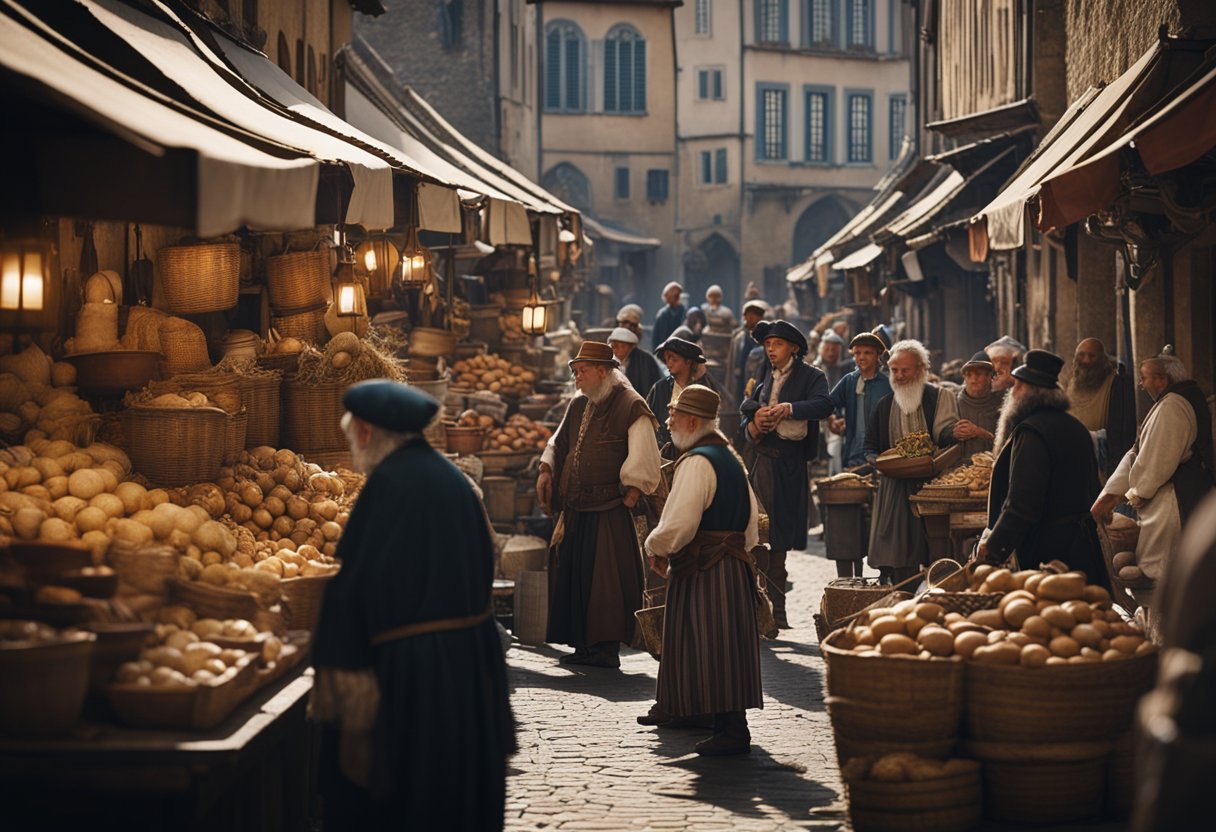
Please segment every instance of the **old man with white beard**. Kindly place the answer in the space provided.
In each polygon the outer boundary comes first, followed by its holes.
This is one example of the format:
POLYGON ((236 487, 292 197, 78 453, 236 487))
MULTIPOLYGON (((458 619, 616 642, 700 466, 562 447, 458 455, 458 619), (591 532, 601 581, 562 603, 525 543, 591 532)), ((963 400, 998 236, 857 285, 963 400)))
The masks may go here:
POLYGON ((398 382, 375 380, 352 385, 343 396, 344 427, 357 469, 368 475, 336 550, 343 567, 327 584, 312 649, 315 676, 310 714, 321 724, 319 776, 326 828, 502 829, 507 756, 516 749, 505 666, 490 602, 495 550, 481 504, 466 476, 430 446, 420 433, 441 407, 432 397, 398 382))
POLYGON ((743 754, 751 750, 745 710, 762 707, 758 630, 755 616, 756 580, 750 551, 757 545, 758 506, 741 459, 718 429, 719 394, 703 385, 689 385, 671 407, 668 423, 674 446, 682 453, 675 465, 672 486, 659 523, 645 541, 652 570, 669 577, 657 691, 657 710, 676 720, 713 716, 713 735, 696 746, 697 753, 709 756, 743 754))
POLYGON ((618 668, 620 643, 632 643, 635 625, 634 612, 640 607, 643 578, 640 550, 631 512, 659 486, 661 461, 655 437, 656 420, 644 401, 620 372, 612 350, 606 343, 585 341, 569 363, 581 394, 574 399, 542 455, 536 489, 541 505, 557 518, 550 550, 548 642, 568 644, 576 649, 562 663, 618 668))
MULTIPOLYGON (((864 447, 867 459, 871 461, 908 434, 927 433, 938 448, 955 444, 954 427, 958 419, 957 401, 954 396, 927 381, 930 359, 927 349, 918 340, 903 340, 892 345, 888 363, 892 393, 879 401, 868 423, 864 447)), ((880 474, 878 491, 872 515, 868 560, 872 567, 878 567, 883 582, 896 583, 912 576, 928 562, 928 540, 921 520, 913 512, 909 498, 923 487, 927 479, 895 478, 880 474)))

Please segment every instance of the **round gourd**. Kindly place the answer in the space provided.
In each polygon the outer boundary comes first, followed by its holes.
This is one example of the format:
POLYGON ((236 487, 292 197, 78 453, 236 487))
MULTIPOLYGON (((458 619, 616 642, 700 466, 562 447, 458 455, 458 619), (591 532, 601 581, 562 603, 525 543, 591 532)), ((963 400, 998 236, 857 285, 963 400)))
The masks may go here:
POLYGON ((46 490, 51 500, 56 500, 68 495, 68 477, 63 475, 48 478, 44 481, 43 486, 46 490))
POLYGON ((147 491, 143 486, 135 482, 122 482, 115 488, 114 495, 122 501, 124 507, 124 511, 127 516, 132 516, 142 509, 147 491))
POLYGON ((39 529, 38 538, 42 540, 57 541, 68 541, 75 538, 75 531, 72 525, 57 517, 45 519, 41 524, 39 529))
POLYGON ((106 482, 98 469, 87 468, 74 471, 69 478, 69 493, 74 496, 87 501, 105 491, 106 482))
POLYGON ((879 642, 879 650, 885 655, 916 655, 919 651, 917 643, 907 636, 900 633, 889 633, 881 638, 879 642))
POLYGON ((52 509, 57 517, 66 521, 74 523, 77 515, 83 509, 87 507, 87 503, 79 498, 73 497, 69 495, 56 499, 52 505, 52 509))
POLYGON ((168 502, 164 502, 155 506, 151 511, 150 523, 148 524, 156 539, 161 540, 167 539, 169 535, 176 527, 178 516, 182 511, 181 507, 168 502))

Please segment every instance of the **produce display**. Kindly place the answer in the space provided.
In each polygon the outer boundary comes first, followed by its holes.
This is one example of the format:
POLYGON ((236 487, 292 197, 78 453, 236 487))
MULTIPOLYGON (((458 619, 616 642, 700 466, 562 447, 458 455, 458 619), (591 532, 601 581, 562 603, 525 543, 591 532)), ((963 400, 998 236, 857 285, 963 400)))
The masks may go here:
POLYGON ((853 757, 841 768, 842 778, 848 783, 870 780, 880 782, 920 782, 947 778, 970 773, 978 773, 981 765, 977 761, 960 758, 953 758, 945 761, 930 759, 908 752, 895 752, 879 757, 853 757))
POLYGON ((465 389, 486 390, 491 392, 524 396, 530 394, 537 378, 536 373, 518 364, 513 364, 494 354, 474 356, 454 362, 452 369, 455 375, 454 384, 465 389))
POLYGON ((326 383, 333 382, 352 384, 358 381, 375 378, 383 378, 404 381, 405 377, 400 361, 371 339, 361 339, 352 332, 340 332, 333 336, 322 350, 307 344, 299 351, 299 358, 295 378, 298 383, 326 383))
POLYGON ((304 343, 295 337, 282 337, 272 328, 264 344, 264 355, 288 355, 300 353, 304 347, 304 343))
POLYGON ((21 353, 0 357, 0 436, 15 440, 25 437, 28 432, 36 431, 36 438, 77 441, 99 421, 89 404, 69 389, 76 381, 76 368, 67 362, 54 362, 34 344, 21 353))
POLYGON ((903 458, 915 458, 932 455, 935 451, 935 447, 928 433, 918 432, 907 434, 900 438, 893 447, 894 454, 903 458))
POLYGON ((953 491, 957 489, 965 489, 972 495, 987 494, 991 483, 993 456, 991 452, 980 452, 972 456, 970 465, 955 468, 938 476, 925 485, 923 490, 931 494, 936 490, 953 491))
POLYGON ((521 414, 515 414, 507 419, 506 423, 500 428, 492 428, 487 434, 484 441, 484 450, 495 451, 516 451, 531 450, 542 451, 553 432, 547 426, 529 419, 521 414))
POLYGON ((25 620, 0 620, 0 641, 11 646, 29 644, 29 645, 53 641, 59 637, 60 631, 56 628, 40 622, 25 620))
POLYGON ((930 590, 919 600, 901 601, 892 607, 867 610, 836 646, 864 656, 961 659, 992 664, 1019 665, 1029 668, 1100 661, 1115 661, 1141 655, 1154 649, 1140 630, 1113 609, 1109 593, 1100 586, 1087 584, 1085 575, 1053 562, 1050 566, 1060 571, 1026 570, 1015 572, 982 564, 973 571, 967 593, 1000 597, 995 608, 980 609, 967 615, 948 611, 932 599, 942 590, 930 590))

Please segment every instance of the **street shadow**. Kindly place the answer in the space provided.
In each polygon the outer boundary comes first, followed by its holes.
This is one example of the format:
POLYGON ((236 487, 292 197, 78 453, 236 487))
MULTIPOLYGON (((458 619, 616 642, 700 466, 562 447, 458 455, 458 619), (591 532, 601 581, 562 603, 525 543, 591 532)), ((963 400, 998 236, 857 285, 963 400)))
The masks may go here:
POLYGON ((765 648, 761 654, 761 674, 764 693, 778 702, 792 707, 814 712, 824 712, 825 680, 822 671, 795 660, 793 656, 818 656, 818 650, 799 643, 778 641, 764 643, 765 648))
POLYGON ((779 762, 761 747, 754 746, 750 755, 725 758, 700 757, 690 752, 698 738, 690 734, 686 755, 661 764, 683 768, 695 774, 690 791, 665 792, 659 789, 656 794, 711 804, 742 817, 761 819, 776 810, 797 824, 814 824, 821 829, 824 822, 823 814, 812 815, 815 809, 823 809, 837 803, 841 797, 837 791, 807 777, 804 769, 779 762))
POLYGON ((646 669, 634 669, 628 666, 621 669, 600 668, 577 665, 561 665, 558 660, 568 653, 544 645, 540 647, 512 645, 511 649, 543 656, 552 663, 541 669, 514 664, 508 664, 508 686, 513 697, 520 690, 536 689, 557 690, 567 693, 596 696, 611 702, 639 702, 638 716, 645 713, 654 698, 655 690, 654 676, 646 669))

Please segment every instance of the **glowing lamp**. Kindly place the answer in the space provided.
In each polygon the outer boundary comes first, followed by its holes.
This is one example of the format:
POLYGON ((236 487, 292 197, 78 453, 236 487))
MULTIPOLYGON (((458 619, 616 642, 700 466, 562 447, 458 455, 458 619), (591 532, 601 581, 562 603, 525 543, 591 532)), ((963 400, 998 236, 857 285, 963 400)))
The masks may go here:
POLYGON ((539 298, 534 288, 527 303, 522 307, 521 325, 524 333, 530 335, 539 335, 545 333, 547 329, 547 307, 539 298))
POLYGON ((420 288, 429 282, 431 263, 433 255, 428 249, 419 242, 417 228, 409 227, 400 255, 400 268, 393 277, 397 285, 403 288, 420 288))
POLYGON ((388 235, 375 235, 361 243, 355 253, 356 266, 366 274, 368 279, 368 295, 373 298, 386 297, 390 294, 392 280, 401 258, 396 246, 388 235))
POLYGON ((357 281, 354 271, 355 259, 354 254, 349 246, 343 246, 339 254, 338 266, 335 276, 335 290, 334 294, 338 317, 358 317, 363 314, 360 308, 361 285, 357 281))

